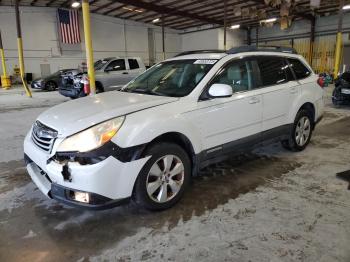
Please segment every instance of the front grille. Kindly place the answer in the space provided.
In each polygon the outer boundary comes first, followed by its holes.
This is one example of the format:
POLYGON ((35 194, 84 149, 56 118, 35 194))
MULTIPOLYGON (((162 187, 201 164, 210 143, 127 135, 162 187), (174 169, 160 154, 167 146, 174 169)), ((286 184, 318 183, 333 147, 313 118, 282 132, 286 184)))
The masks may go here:
POLYGON ((32 140, 36 146, 37 146, 41 149, 47 152, 51 152, 52 147, 57 136, 57 131, 51 128, 46 126, 40 122, 36 121, 33 126, 32 135, 32 140))

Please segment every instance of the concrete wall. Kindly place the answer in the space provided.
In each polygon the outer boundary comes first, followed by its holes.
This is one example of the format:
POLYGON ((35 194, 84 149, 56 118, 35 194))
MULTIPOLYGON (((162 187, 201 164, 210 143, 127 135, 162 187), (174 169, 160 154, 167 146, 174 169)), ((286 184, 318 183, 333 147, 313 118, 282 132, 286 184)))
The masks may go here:
MULTIPOLYGON (((212 49, 224 49, 224 30, 221 28, 217 29, 213 29, 196 32, 183 34, 182 37, 182 50, 185 51, 193 50, 212 49)), ((246 35, 245 31, 241 30, 231 30, 227 29, 227 48, 229 48, 241 45, 245 42, 246 35)))
MULTIPOLYGON (((20 7, 23 40, 26 72, 33 72, 35 77, 41 75, 40 64, 49 64, 51 73, 61 68, 77 68, 85 59, 83 31, 82 21, 81 20, 82 43, 77 45, 60 45, 58 39, 56 12, 56 8, 42 8, 20 7)), ((98 15, 92 14, 91 18, 94 54, 95 59, 112 56, 141 56, 147 65, 149 61, 148 36, 148 28, 153 28, 154 49, 156 61, 162 60, 162 52, 161 29, 155 26, 98 15)), ((8 71, 12 74, 14 66, 18 65, 14 8, 2 6, 0 10, 0 28, 2 32, 5 53, 7 60, 8 71)), ((166 57, 171 57, 181 51, 181 37, 177 31, 167 29, 165 37, 166 53, 166 57)), ((0 74, 2 70, 0 67, 0 74)))
MULTIPOLYGON (((41 76, 41 65, 48 65, 51 72, 54 72, 62 68, 77 68, 81 63, 85 61, 85 50, 83 33, 82 16, 80 20, 82 43, 77 45, 70 45, 60 44, 58 36, 56 12, 56 8, 20 7, 26 73, 27 72, 33 73, 35 78, 41 76)), ((153 52, 151 56, 157 62, 163 60, 162 47, 162 39, 161 28, 151 25, 99 15, 92 14, 91 21, 94 53, 95 59, 113 56, 140 56, 148 66, 150 57, 149 52, 153 52), (149 40, 153 41, 153 51, 149 46, 149 40), (152 28, 150 37, 148 28, 152 28)), ((166 58, 172 57, 176 54, 182 51, 205 49, 224 49, 223 40, 224 38, 223 29, 214 29, 181 35, 179 31, 166 29, 165 39, 166 53, 166 58)), ((8 72, 13 75, 13 69, 18 63, 18 58, 16 36, 16 30, 14 8, 2 6, 0 10, 0 28, 2 32, 5 54, 7 61, 8 72)), ((239 30, 227 30, 227 48, 242 44, 246 38, 245 31, 239 30)), ((2 75, 2 68, 0 68, 0 72, 2 75)))
POLYGON ((182 50, 185 51, 195 50, 212 49, 218 49, 219 47, 219 30, 217 29, 211 29, 213 30, 208 30, 191 33, 183 34, 182 37, 182 50))
MULTIPOLYGON (((228 29, 227 32, 227 39, 226 41, 227 49, 231 49, 230 48, 239 46, 244 45, 244 43, 246 39, 246 31, 242 30, 232 30, 228 29)), ((219 29, 219 49, 224 49, 224 31, 223 29, 219 29)))

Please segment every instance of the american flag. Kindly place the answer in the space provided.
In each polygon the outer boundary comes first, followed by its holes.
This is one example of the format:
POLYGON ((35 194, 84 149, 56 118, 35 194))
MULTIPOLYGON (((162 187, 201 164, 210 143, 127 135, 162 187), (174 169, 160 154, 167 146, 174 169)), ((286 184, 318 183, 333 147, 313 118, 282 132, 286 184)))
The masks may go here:
POLYGON ((80 30, 79 26, 78 11, 76 10, 72 10, 58 9, 58 21, 60 34, 62 43, 69 44, 74 44, 81 43, 80 30))

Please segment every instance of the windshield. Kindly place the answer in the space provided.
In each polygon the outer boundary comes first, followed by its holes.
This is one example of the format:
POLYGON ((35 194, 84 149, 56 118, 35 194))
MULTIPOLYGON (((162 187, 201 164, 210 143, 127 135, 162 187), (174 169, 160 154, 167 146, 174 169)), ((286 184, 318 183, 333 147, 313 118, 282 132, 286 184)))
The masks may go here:
POLYGON ((218 60, 195 60, 177 60, 164 62, 157 65, 148 70, 122 89, 122 91, 129 92, 142 93, 156 95, 178 97, 182 97, 188 95, 197 85, 209 71, 218 60))
POLYGON ((111 60, 112 59, 101 59, 103 60, 99 60, 94 63, 94 68, 95 70, 99 70, 102 69, 103 66, 111 60))

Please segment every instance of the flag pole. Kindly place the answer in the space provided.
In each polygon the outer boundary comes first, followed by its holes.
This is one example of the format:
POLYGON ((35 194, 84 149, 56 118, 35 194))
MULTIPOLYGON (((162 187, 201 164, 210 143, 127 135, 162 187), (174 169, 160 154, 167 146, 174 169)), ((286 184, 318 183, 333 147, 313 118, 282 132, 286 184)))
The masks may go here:
POLYGON ((62 49, 61 40, 62 38, 60 28, 59 15, 58 10, 60 9, 57 9, 56 16, 57 20, 56 18, 57 31, 58 47, 60 55, 61 57, 62 55, 62 49))

